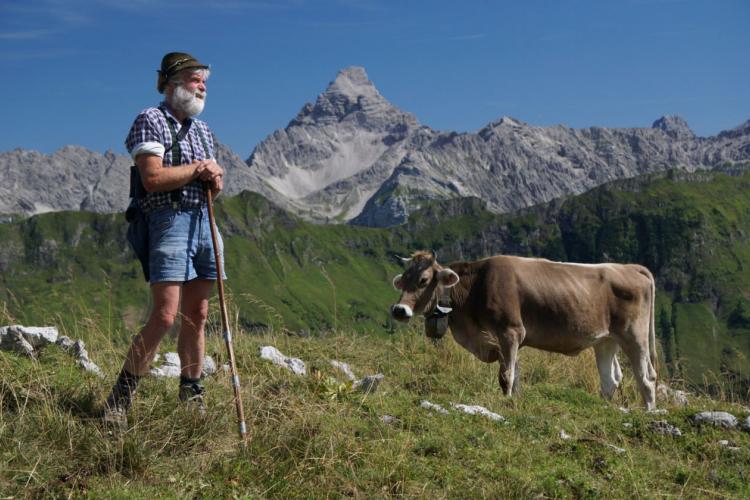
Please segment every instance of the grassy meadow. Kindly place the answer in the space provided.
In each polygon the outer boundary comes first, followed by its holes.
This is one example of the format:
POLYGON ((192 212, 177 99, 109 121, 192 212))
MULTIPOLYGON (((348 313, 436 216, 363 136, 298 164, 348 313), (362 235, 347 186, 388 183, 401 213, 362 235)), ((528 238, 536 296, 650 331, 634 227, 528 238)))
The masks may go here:
MULTIPOLYGON (((716 399, 693 395, 687 408, 660 401, 667 415, 644 413, 627 363, 620 355, 626 378, 612 403, 598 397, 598 379, 592 351, 572 359, 528 349, 521 352, 523 394, 510 399, 499 394, 496 365, 484 365, 456 344, 449 335, 436 344, 425 338, 418 324, 389 333, 355 334, 344 330, 306 338, 275 331, 251 334, 234 324, 234 341, 250 438, 246 448, 239 445, 230 376, 222 371, 206 379, 208 414, 205 419, 178 404, 176 379, 144 379, 124 433, 111 434, 95 416, 122 362, 127 344, 98 322, 81 317, 75 330, 59 332, 85 341, 92 359, 107 373, 106 381, 84 372, 54 346, 48 346, 35 361, 0 350, 0 497, 172 498, 411 497, 464 498, 636 498, 673 497, 747 498, 750 494, 750 432, 696 426, 690 418, 699 410, 727 410, 744 419, 750 410, 733 402, 730 393, 716 399), (272 344, 286 355, 301 358, 307 364, 308 376, 298 376, 259 358, 259 347, 272 344), (386 376, 375 393, 361 394, 329 362, 333 359, 348 363, 358 377, 381 372, 386 376), (450 403, 479 404, 506 418, 505 423, 453 410, 450 403), (681 438, 657 434, 648 427, 654 420, 665 420, 683 431, 681 438), (419 407, 423 399, 450 409, 447 416, 419 407), (740 449, 732 450, 718 443, 724 439, 740 449), (396 418, 391 424, 381 419, 385 414, 396 418)), ((220 364, 227 358, 219 332, 219 314, 215 307, 211 312, 207 350, 220 364)), ((175 339, 167 338, 160 352, 175 350, 175 339)))

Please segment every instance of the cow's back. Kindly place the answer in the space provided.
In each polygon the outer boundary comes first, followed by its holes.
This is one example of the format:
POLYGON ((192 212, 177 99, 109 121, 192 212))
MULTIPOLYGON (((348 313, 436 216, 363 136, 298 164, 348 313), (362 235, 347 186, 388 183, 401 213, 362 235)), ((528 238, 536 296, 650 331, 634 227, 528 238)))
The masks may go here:
POLYGON ((476 283, 486 287, 488 315, 512 324, 521 321, 526 331, 525 345, 568 354, 575 354, 597 342, 602 337, 617 333, 645 311, 644 305, 649 299, 651 291, 650 273, 643 266, 616 264, 580 264, 555 262, 547 260, 507 256, 497 256, 476 263, 483 271, 480 275, 484 283, 476 283))

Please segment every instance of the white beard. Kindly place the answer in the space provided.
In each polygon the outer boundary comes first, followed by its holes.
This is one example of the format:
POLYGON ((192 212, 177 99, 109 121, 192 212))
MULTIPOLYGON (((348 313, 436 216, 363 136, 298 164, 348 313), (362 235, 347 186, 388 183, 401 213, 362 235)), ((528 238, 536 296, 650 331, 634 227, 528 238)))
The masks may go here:
POLYGON ((197 90, 192 94, 181 85, 175 87, 175 89, 169 100, 169 103, 172 108, 183 113, 189 117, 197 116, 203 111, 205 103, 206 93, 197 90))

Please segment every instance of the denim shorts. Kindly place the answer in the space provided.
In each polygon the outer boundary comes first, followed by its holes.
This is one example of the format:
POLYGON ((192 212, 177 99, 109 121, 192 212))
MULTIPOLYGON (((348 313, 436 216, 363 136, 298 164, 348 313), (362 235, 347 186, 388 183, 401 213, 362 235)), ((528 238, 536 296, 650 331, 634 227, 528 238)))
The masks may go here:
MULTIPOLYGON (((207 208, 181 208, 175 209, 170 206, 148 213, 150 256, 149 254, 150 283, 171 282, 186 282, 197 278, 215 280, 217 276, 216 265, 207 208)), ((217 230, 219 250, 223 265, 223 242, 217 230)), ((223 280, 227 275, 223 273, 223 280)))

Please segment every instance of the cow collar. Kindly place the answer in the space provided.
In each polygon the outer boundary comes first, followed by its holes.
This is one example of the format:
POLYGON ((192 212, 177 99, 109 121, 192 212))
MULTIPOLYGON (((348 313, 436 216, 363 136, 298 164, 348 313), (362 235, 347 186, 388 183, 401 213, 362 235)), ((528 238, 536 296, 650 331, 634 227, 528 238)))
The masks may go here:
POLYGON ((448 327, 448 314, 453 310, 450 306, 450 288, 443 288, 442 293, 437 305, 432 312, 425 316, 425 332, 427 336, 434 339, 438 339, 443 337, 448 327))
POLYGON ((438 318, 436 319, 442 318, 448 315, 452 310, 451 305, 450 292, 451 292, 450 288, 444 287, 443 289, 437 305, 430 314, 426 316, 427 319, 438 318))

